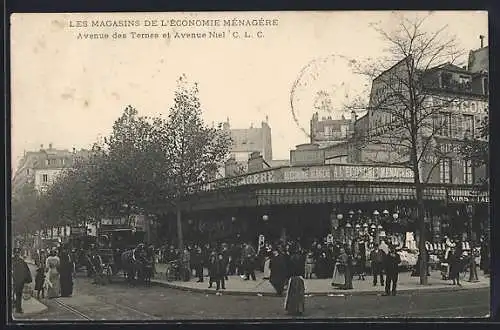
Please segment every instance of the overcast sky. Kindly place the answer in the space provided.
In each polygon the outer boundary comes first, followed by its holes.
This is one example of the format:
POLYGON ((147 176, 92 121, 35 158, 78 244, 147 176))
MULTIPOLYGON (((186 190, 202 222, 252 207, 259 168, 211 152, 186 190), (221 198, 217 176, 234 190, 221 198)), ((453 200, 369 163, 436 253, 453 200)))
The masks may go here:
MULTIPOLYGON (((108 135, 111 131, 114 120, 118 118, 126 105, 134 105, 141 115, 167 114, 172 102, 176 79, 184 72, 191 81, 198 81, 205 120, 209 123, 225 121, 228 116, 234 129, 260 125, 267 115, 272 129, 273 153, 275 159, 288 159, 291 147, 309 140, 292 118, 290 96, 292 86, 303 68, 314 59, 328 59, 311 68, 314 72, 303 79, 316 75, 321 83, 313 85, 302 82, 294 95, 295 109, 300 126, 308 130, 309 120, 314 110, 314 96, 319 89, 328 88, 332 92, 334 108, 339 109, 346 91, 351 95, 365 89, 366 82, 352 74, 346 66, 346 59, 383 56, 384 42, 369 25, 380 21, 385 29, 390 29, 403 13, 387 12, 300 12, 234 13, 175 14, 16 14, 11 17, 12 32, 12 165, 15 169, 24 151, 35 150, 52 142, 55 148, 89 148, 99 137, 108 135), (159 19, 184 18, 223 19, 234 18, 279 19, 278 27, 201 28, 143 27, 143 19, 159 19), (180 32, 226 31, 226 38, 185 40, 175 39, 138 40, 129 38, 122 40, 77 40, 78 33, 149 32, 165 33, 180 32), (69 28, 69 21, 135 19, 141 20, 141 27, 111 28, 69 28), (231 38, 228 30, 239 32, 241 37, 246 31, 254 35, 253 39, 231 38), (262 31, 264 38, 256 38, 256 31, 262 31)), ((433 30, 447 24, 449 33, 455 34, 465 50, 480 48, 479 34, 487 35, 487 12, 433 12, 425 24, 426 29, 433 30)), ((411 18, 425 13, 407 12, 403 14, 411 18)))

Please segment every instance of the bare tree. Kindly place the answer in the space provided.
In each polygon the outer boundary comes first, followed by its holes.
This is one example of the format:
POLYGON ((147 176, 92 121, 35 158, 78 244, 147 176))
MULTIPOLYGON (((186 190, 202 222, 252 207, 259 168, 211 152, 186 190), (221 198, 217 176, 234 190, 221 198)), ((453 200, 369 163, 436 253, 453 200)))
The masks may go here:
POLYGON ((457 45, 456 38, 447 34, 447 26, 433 31, 426 31, 424 24, 427 17, 423 19, 409 20, 401 17, 399 26, 395 30, 388 32, 378 26, 373 26, 388 45, 386 57, 376 60, 369 60, 368 63, 351 62, 356 73, 365 75, 373 81, 368 104, 359 98, 348 108, 368 110, 366 116, 358 121, 354 138, 359 158, 374 163, 404 166, 412 170, 417 204, 417 221, 420 234, 419 246, 420 254, 420 284, 427 284, 427 271, 425 242, 424 189, 439 163, 452 152, 456 152, 456 148, 445 147, 455 145, 465 138, 463 133, 453 130, 456 119, 451 111, 471 100, 470 83, 466 81, 455 83, 444 80, 448 77, 440 72, 448 70, 465 70, 453 64, 465 54, 457 45))

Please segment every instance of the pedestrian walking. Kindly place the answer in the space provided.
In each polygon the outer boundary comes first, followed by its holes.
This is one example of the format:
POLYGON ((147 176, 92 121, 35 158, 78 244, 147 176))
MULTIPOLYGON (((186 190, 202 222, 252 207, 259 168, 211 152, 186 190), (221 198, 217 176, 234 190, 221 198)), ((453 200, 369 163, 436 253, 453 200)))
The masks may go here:
POLYGON ((290 261, 289 263, 290 267, 289 271, 290 277, 287 293, 285 299, 285 309, 288 314, 293 315, 300 315, 304 313, 305 307, 305 289, 304 280, 302 276, 304 272, 304 266, 303 268, 304 261, 302 256, 296 247, 293 247, 291 253, 290 261))
POLYGON ((397 285, 399 269, 399 264, 401 263, 401 259, 394 246, 391 245, 389 248, 389 253, 385 256, 384 265, 385 275, 386 273, 385 291, 384 296, 388 296, 390 295, 395 296, 396 294, 397 285), (392 285, 392 291, 391 288, 391 283, 392 285))
POLYGON ((273 256, 270 261, 270 282, 273 287, 276 291, 278 295, 282 295, 284 290, 284 286, 286 282, 287 275, 287 265, 285 257, 281 252, 276 249, 273 252, 273 256))
POLYGON ((373 286, 376 286, 378 281, 377 281, 379 276, 380 278, 380 282, 381 286, 384 286, 383 264, 383 262, 385 257, 385 253, 382 249, 378 248, 373 248, 371 252, 370 251, 371 268, 373 279, 373 286))
POLYGON ((217 278, 217 257, 215 253, 212 253, 209 257, 208 266, 209 280, 209 284, 208 288, 212 288, 213 283, 216 282, 217 278))
POLYGON ((73 276, 74 266, 72 262, 71 258, 66 247, 62 247, 59 257, 60 259, 60 265, 59 269, 60 277, 60 283, 61 297, 70 297, 73 292, 73 276))
POLYGON ((190 280, 191 276, 190 261, 190 253, 187 247, 186 248, 185 247, 181 256, 181 261, 182 265, 181 270, 181 276, 182 280, 186 282, 190 280))
POLYGON ((198 278, 197 283, 203 283, 204 279, 203 278, 203 258, 202 251, 200 247, 197 247, 193 255, 192 263, 194 264, 195 274, 196 277, 198 278))
POLYGON ((307 279, 311 279, 312 277, 314 266, 314 256, 312 252, 309 252, 306 257, 305 262, 305 266, 304 271, 306 280, 307 279))
POLYGON ((215 276, 216 284, 216 290, 220 290, 221 289, 225 290, 225 286, 226 268, 226 263, 224 259, 224 255, 221 251, 217 256, 216 264, 215 268, 216 278, 215 276))
POLYGON ((456 285, 461 286, 459 276, 460 278, 461 262, 461 251, 460 251, 454 247, 453 247, 450 252, 448 256, 448 260, 447 260, 450 268, 449 275, 449 279, 453 281, 453 285, 456 285))
POLYGON ((27 264, 21 257, 21 250, 17 247, 14 251, 14 255, 12 261, 12 281, 14 292, 14 307, 16 313, 23 313, 22 306, 23 292, 25 285, 32 282, 32 278, 31 273, 27 264))
POLYGON ((40 299, 40 297, 45 298, 45 292, 44 288, 45 278, 45 268, 40 265, 39 265, 36 271, 35 282, 35 290, 37 293, 37 299, 40 299))
POLYGON ((340 261, 343 266, 344 270, 344 282, 343 289, 346 290, 353 289, 352 280, 353 275, 353 271, 352 254, 347 249, 343 248, 341 251, 340 257, 340 261))
POLYGON ((255 271, 256 253, 254 248, 248 243, 244 246, 243 253, 243 267, 245 271, 245 280, 249 280, 251 276, 253 281, 256 281, 255 271))
POLYGON ((47 297, 50 299, 55 298, 60 296, 60 276, 59 274, 60 260, 55 249, 52 249, 45 263, 46 265, 46 271, 45 284, 47 292, 47 297))

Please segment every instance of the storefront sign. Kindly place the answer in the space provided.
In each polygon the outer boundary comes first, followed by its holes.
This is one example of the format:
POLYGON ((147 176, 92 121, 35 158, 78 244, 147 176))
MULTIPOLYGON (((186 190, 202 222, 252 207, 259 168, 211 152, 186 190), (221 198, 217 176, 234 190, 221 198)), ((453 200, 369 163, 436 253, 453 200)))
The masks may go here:
POLYGON ((330 168, 326 166, 319 166, 317 167, 309 167, 287 168, 284 169, 283 178, 283 182, 293 182, 316 181, 328 181, 331 179, 331 175, 330 168))
POLYGON ((453 203, 489 203, 489 196, 477 196, 471 195, 469 196, 449 196, 449 201, 453 203))
POLYGON ((407 168, 397 167, 386 167, 364 166, 343 166, 337 165, 332 167, 332 178, 335 180, 369 181, 385 181, 408 182, 413 182, 413 174, 411 170, 407 168))
POLYGON ((242 178, 240 182, 241 185, 253 184, 257 184, 270 183, 274 181, 274 172, 272 171, 265 171, 267 172, 256 173, 250 174, 246 176, 242 177, 242 178))

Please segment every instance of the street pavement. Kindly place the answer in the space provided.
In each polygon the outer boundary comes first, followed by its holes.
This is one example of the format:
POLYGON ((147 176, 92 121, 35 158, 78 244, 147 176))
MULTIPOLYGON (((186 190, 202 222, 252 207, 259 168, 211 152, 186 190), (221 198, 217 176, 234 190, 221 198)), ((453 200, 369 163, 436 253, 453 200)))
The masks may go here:
MULTIPOLYGON (((19 320, 48 321, 69 321, 154 320, 192 320, 215 319, 283 319, 292 318, 283 311, 284 298, 268 296, 242 296, 222 294, 218 295, 184 291, 152 285, 132 286, 124 282, 121 278, 111 284, 100 286, 92 284, 83 274, 79 274, 75 280, 75 288, 73 297, 42 300, 49 310, 41 314, 19 316, 19 320)), ((489 313, 490 299, 489 288, 470 288, 472 289, 450 292, 423 292, 401 293, 393 297, 385 297, 376 295, 314 296, 307 297, 304 318, 410 318, 433 317, 486 317, 489 313)), ((232 279, 226 284, 230 287, 232 279)))

